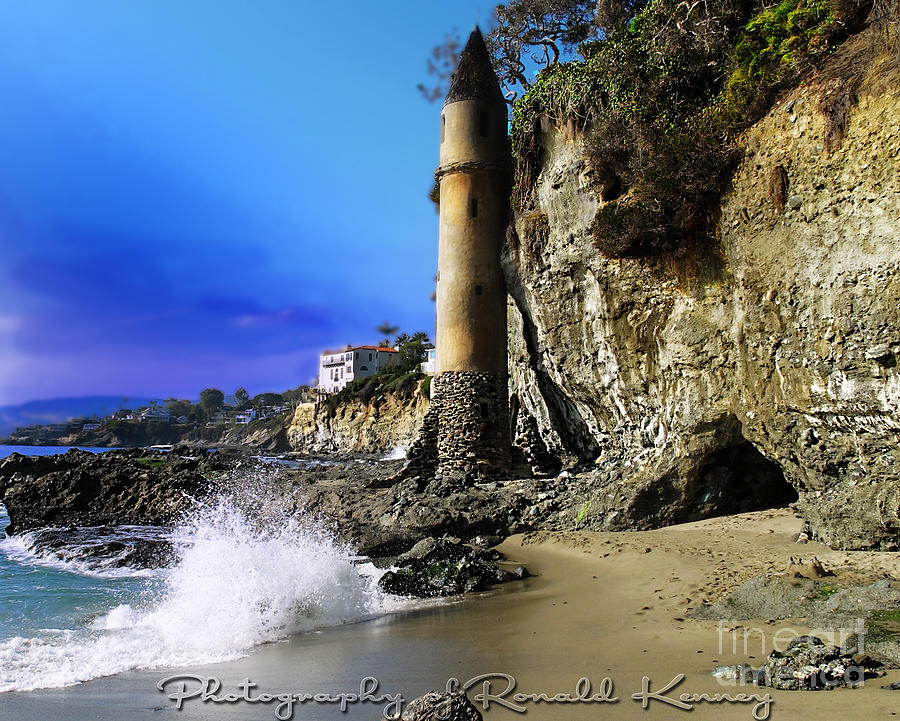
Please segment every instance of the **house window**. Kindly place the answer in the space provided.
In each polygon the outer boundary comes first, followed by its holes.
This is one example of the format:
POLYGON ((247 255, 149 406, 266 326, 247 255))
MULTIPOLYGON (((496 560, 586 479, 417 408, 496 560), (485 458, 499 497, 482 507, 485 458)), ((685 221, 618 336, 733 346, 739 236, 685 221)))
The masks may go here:
POLYGON ((368 367, 366 365, 362 365, 361 367, 360 365, 360 370, 363 371, 368 371, 368 367))
POLYGON ((489 122, 490 118, 488 110, 481 110, 479 114, 479 133, 481 137, 487 138, 489 135, 489 122))
POLYGON ((369 356, 369 361, 372 361, 372 354, 370 351, 369 356))
POLYGON ((359 352, 357 352, 359 351, 355 352, 355 358, 358 359, 359 359, 359 352))
POLYGON ((478 202, 477 198, 470 198, 470 217, 474 218, 478 218, 478 202))

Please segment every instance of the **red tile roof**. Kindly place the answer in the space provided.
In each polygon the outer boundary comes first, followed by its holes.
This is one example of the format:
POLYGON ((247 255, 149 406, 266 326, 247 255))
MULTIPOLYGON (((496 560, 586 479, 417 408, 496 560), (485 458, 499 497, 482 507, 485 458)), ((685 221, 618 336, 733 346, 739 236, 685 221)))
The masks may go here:
POLYGON ((327 355, 344 353, 363 349, 394 353, 398 352, 397 349, 366 345, 361 345, 359 346, 355 346, 334 350, 328 350, 324 351, 319 355, 327 355))

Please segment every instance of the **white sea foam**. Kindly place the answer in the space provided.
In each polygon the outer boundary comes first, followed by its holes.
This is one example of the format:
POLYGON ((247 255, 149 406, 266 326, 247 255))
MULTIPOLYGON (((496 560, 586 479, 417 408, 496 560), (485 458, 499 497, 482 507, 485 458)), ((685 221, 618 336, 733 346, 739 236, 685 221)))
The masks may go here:
POLYGON ((253 520, 232 501, 224 500, 200 509, 191 522, 174 532, 178 563, 162 572, 162 592, 137 604, 117 606, 91 622, 90 627, 49 633, 39 638, 17 637, 0 642, 0 691, 25 690, 64 686, 131 669, 202 664, 230 660, 246 654, 253 646, 305 630, 359 620, 401 608, 408 602, 381 593, 376 585, 380 572, 371 565, 357 563, 351 549, 341 545, 321 526, 288 518, 274 519, 268 512, 265 524, 253 520))
POLYGON ((401 460, 406 459, 408 450, 405 446, 397 445, 380 460, 386 461, 393 460, 401 460))
MULTIPOLYGON (((158 569, 136 568, 120 565, 120 561, 127 558, 128 549, 112 555, 95 557, 89 552, 91 544, 76 544, 51 550, 40 548, 37 542, 38 532, 26 532, 12 536, 7 536, 0 541, 0 550, 7 558, 27 566, 39 566, 96 578, 137 578, 157 576, 162 572, 158 569)), ((128 532, 126 527, 117 527, 123 536, 128 532)))

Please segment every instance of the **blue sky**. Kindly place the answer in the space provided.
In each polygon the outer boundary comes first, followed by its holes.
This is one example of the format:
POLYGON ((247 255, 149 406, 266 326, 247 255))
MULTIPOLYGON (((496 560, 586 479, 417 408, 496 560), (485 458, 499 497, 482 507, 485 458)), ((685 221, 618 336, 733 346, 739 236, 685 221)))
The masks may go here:
POLYGON ((373 327, 388 319, 406 331, 433 331, 435 309, 429 298, 436 264, 437 217, 427 195, 437 158, 439 106, 426 103, 417 92, 429 50, 454 26, 465 34, 476 21, 487 24, 491 3, 465 2, 308 3, 297 0, 119 0, 71 2, 0 0, 4 39, 0 47, 0 383, 0 405, 39 398, 100 393, 195 397, 202 388, 282 390, 311 380, 321 348, 378 340, 373 327))

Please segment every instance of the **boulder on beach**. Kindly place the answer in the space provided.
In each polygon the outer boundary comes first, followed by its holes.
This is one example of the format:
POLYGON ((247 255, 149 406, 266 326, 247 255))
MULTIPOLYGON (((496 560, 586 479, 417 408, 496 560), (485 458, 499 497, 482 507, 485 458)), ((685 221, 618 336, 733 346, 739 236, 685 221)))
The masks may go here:
POLYGON ((507 571, 496 564, 502 557, 498 552, 461 543, 458 539, 440 539, 426 538, 418 543, 409 551, 398 557, 396 570, 387 571, 378 583, 383 590, 398 595, 419 597, 423 598, 456 595, 466 592, 487 590, 493 585, 527 577, 527 572, 521 565, 514 571, 507 571))
POLYGON ((481 721, 483 716, 462 691, 450 693, 430 692, 412 701, 402 713, 401 721, 481 721))

